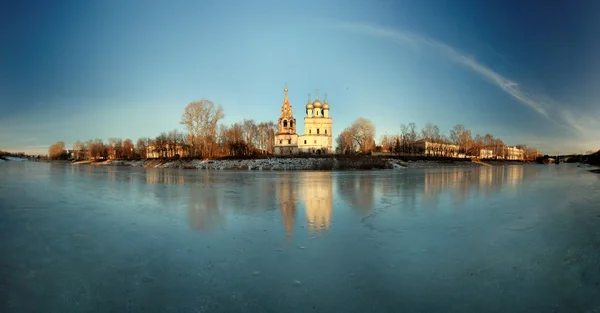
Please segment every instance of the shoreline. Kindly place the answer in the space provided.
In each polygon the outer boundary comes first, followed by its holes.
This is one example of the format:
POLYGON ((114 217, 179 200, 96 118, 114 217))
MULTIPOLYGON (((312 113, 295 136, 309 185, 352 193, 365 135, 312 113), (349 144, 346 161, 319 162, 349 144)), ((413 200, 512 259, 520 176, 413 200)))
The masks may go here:
MULTIPOLYGON (((53 162, 75 165, 106 166, 128 166, 150 168, 194 169, 207 170, 243 170, 276 171, 344 171, 350 170, 421 169, 452 168, 465 168, 511 166, 521 166, 528 162, 521 161, 489 160, 454 159, 446 158, 409 157, 393 156, 388 157, 376 156, 332 156, 263 156, 234 159, 230 158, 206 160, 196 159, 153 159, 131 160, 81 160, 77 161, 57 160, 39 160, 43 162, 53 162)), ((13 161, 33 161, 26 158, 12 158, 8 160, 1 160, 0 162, 13 161)))
POLYGON ((193 159, 167 160, 154 159, 140 160, 111 160, 95 162, 90 160, 69 163, 74 165, 109 166, 129 166, 149 168, 168 168, 214 170, 243 170, 276 171, 310 170, 331 171, 356 170, 411 169, 434 168, 472 168, 486 166, 524 165, 524 162, 507 161, 473 162, 469 159, 435 160, 402 160, 395 158, 388 158, 364 156, 360 157, 272 157, 262 158, 207 160, 193 159))

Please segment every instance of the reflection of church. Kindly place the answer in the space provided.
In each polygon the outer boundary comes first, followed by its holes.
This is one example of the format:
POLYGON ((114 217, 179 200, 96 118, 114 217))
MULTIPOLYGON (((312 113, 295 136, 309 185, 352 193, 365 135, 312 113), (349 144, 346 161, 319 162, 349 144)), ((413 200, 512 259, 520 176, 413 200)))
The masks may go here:
POLYGON ((278 121, 278 131, 275 137, 274 150, 275 154, 295 154, 299 152, 304 153, 324 154, 333 153, 332 144, 332 120, 329 116, 330 107, 327 101, 327 95, 322 103, 318 98, 318 92, 315 101, 311 103, 310 94, 306 106, 306 112, 307 116, 304 119, 304 135, 300 136, 296 133, 296 120, 293 116, 292 107, 288 98, 288 90, 286 85, 284 92, 284 102, 281 109, 280 117, 278 121))
POLYGON ((331 172, 324 172, 320 173, 305 173, 301 176, 304 183, 303 186, 303 195, 305 203, 305 212, 308 224, 308 228, 309 232, 315 232, 328 231, 331 223, 333 202, 332 197, 332 179, 331 172))
POLYGON ((277 198, 279 202, 282 218, 286 234, 289 238, 292 234, 295 223, 296 214, 298 198, 297 193, 297 185, 292 177, 286 176, 282 176, 277 181, 277 198))
POLYGON ((276 192, 281 212, 283 225, 287 236, 291 237, 296 220, 297 205, 300 199, 304 200, 305 214, 309 233, 317 233, 322 231, 326 231, 330 228, 333 202, 332 197, 332 178, 331 173, 326 172, 324 173, 309 172, 294 176, 282 176, 277 179, 277 188, 276 192))

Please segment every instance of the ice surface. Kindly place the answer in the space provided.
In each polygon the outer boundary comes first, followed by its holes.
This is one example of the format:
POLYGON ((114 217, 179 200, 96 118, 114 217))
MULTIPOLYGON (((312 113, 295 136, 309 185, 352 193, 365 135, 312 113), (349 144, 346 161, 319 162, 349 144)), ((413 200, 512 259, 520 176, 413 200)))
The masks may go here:
POLYGON ((0 312, 419 312, 594 312, 600 309, 600 175, 566 164, 558 166, 536 165, 458 169, 412 169, 365 172, 333 172, 199 171, 23 162, 7 162, 0 167, 0 290, 3 296, 0 312))

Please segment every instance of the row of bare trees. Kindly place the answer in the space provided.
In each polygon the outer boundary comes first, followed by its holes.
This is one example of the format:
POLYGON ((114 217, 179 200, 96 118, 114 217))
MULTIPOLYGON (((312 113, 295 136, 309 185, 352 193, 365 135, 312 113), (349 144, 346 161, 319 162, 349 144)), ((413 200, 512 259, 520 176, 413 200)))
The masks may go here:
MULTIPOLYGON (((433 143, 457 145, 457 151, 448 151, 452 154, 456 153, 467 156, 480 156, 482 149, 491 150, 494 156, 505 158, 508 154, 505 143, 499 138, 495 138, 490 134, 481 135, 477 134, 473 137, 471 131, 461 124, 455 125, 450 131, 448 136, 441 133, 439 127, 431 123, 427 123, 419 133, 415 123, 410 123, 400 125, 400 133, 396 135, 383 135, 380 140, 380 145, 382 149, 390 152, 405 154, 418 154, 427 153, 439 155, 445 155, 444 151, 424 151, 416 144, 418 140, 424 139, 433 143)), ((517 148, 524 149, 525 159, 535 159, 537 156, 537 150, 533 148, 529 148, 525 145, 517 145, 517 148)), ((443 145, 438 145, 439 149, 444 149, 443 145)))
MULTIPOLYGON (((263 122, 257 123, 251 119, 246 119, 228 126, 222 123, 224 112, 221 106, 217 106, 209 100, 204 99, 190 103, 185 109, 180 124, 184 125, 186 133, 176 129, 169 132, 163 132, 154 138, 140 137, 134 145, 132 139, 109 138, 107 144, 100 139, 89 140, 85 142, 78 141, 74 143, 72 157, 76 159, 110 159, 165 158, 191 157, 196 158, 210 158, 228 156, 244 156, 258 154, 272 154, 274 150, 274 140, 277 129, 276 124, 272 122, 263 122)), ((62 142, 58 142, 48 151, 51 156, 59 155, 63 156, 66 151, 62 142)))

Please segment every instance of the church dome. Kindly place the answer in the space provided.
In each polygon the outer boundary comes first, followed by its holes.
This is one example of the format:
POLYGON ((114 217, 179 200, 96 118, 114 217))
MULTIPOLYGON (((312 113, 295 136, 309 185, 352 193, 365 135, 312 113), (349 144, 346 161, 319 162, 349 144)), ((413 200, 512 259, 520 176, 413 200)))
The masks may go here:
POLYGON ((322 106, 322 104, 318 99, 314 101, 312 105, 315 107, 313 108, 321 108, 322 106))
POLYGON ((307 110, 311 109, 312 110, 314 108, 313 104, 309 103, 306 105, 306 108, 307 110))
POLYGON ((330 107, 327 101, 325 101, 323 105, 323 109, 325 110, 329 110, 330 108, 330 107))

